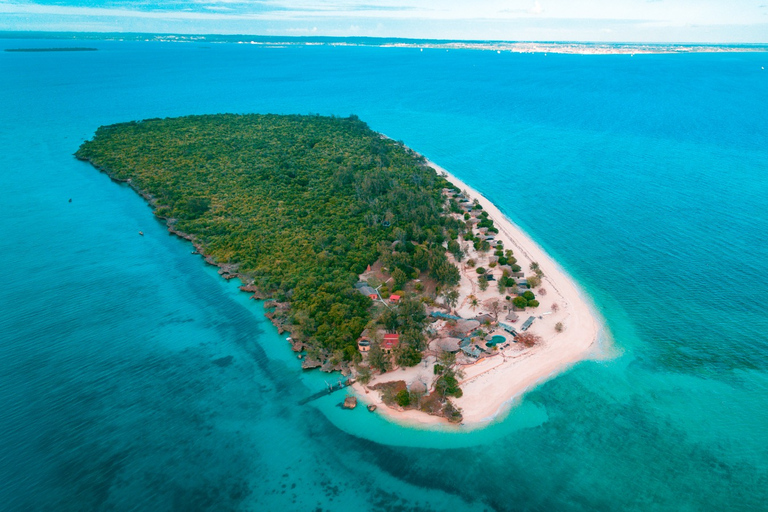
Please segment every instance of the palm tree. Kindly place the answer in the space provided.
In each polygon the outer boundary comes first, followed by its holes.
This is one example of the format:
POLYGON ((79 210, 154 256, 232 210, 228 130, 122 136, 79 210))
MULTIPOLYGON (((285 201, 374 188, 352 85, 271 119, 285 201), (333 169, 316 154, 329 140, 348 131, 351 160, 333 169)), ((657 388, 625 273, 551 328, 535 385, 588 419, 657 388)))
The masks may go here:
POLYGON ((473 311, 478 308, 479 303, 477 297, 473 294, 472 294, 468 296, 470 307, 473 311))

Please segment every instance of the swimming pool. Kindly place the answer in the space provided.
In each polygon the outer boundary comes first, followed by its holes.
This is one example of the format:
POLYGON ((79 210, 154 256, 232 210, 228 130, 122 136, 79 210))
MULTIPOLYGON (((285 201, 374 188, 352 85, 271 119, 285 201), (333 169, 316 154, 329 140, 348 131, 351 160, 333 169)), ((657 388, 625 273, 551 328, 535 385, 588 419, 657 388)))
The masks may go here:
POLYGON ((491 347, 492 347, 505 342, 506 338, 500 335, 496 335, 492 337, 490 341, 486 342, 486 346, 491 347))

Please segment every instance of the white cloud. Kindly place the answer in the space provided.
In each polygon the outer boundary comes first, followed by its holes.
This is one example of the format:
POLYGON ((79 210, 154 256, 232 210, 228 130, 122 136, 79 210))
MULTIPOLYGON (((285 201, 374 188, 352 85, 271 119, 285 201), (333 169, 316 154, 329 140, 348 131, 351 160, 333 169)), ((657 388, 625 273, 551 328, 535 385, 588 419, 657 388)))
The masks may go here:
POLYGON ((617 40, 703 40, 710 41, 716 27, 720 34, 730 31, 730 41, 741 41, 747 36, 755 42, 765 42, 768 31, 764 29, 766 12, 764 0, 734 10, 719 0, 494 0, 362 0, 128 0, 109 0, 111 7, 87 7, 81 4, 87 0, 57 0, 57 5, 47 5, 21 0, 0 0, 0 30, 50 30, 68 22, 71 30, 87 30, 96 25, 115 31, 239 33, 260 34, 290 33, 295 30, 327 35, 363 35, 388 37, 509 39, 590 40, 608 33, 617 40), (688 30, 696 25, 698 33, 688 30))

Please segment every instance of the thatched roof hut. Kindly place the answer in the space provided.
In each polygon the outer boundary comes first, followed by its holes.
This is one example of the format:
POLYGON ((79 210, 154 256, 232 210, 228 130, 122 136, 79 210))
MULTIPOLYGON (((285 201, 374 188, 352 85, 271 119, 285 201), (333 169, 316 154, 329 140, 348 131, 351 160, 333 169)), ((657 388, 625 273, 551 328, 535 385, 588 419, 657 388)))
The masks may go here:
POLYGON ((459 338, 451 337, 446 337, 433 340, 430 344, 430 348, 433 350, 441 350, 449 352, 458 352, 460 348, 459 344, 461 340, 459 338))
POLYGON ((476 329, 480 326, 480 322, 476 320, 460 320, 462 321, 457 321, 455 326, 453 326, 453 330, 457 332, 466 333, 470 332, 476 329))

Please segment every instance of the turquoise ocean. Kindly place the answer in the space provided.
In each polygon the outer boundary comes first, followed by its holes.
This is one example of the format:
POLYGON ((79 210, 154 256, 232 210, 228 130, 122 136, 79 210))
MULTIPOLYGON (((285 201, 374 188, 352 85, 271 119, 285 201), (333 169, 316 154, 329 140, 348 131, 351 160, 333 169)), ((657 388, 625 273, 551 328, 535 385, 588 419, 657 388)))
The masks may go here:
POLYGON ((94 46, 99 52, 0 53, 0 507, 9 511, 173 510, 178 511, 370 511, 646 511, 768 510, 768 84, 768 53, 637 55, 555 55, 407 48, 311 46, 270 47, 238 44, 19 40, 4 38, 0 47, 94 46), (71 155, 100 125, 147 118, 221 112, 356 114, 376 130, 406 143, 483 193, 557 259, 589 295, 612 333, 614 358, 580 364, 526 394, 498 422, 475 432, 428 432, 396 426, 363 409, 339 410, 339 394, 300 407, 297 401, 324 388, 331 375, 302 372, 287 343, 264 318, 262 306, 224 280, 183 241, 169 235, 140 197, 71 155))

